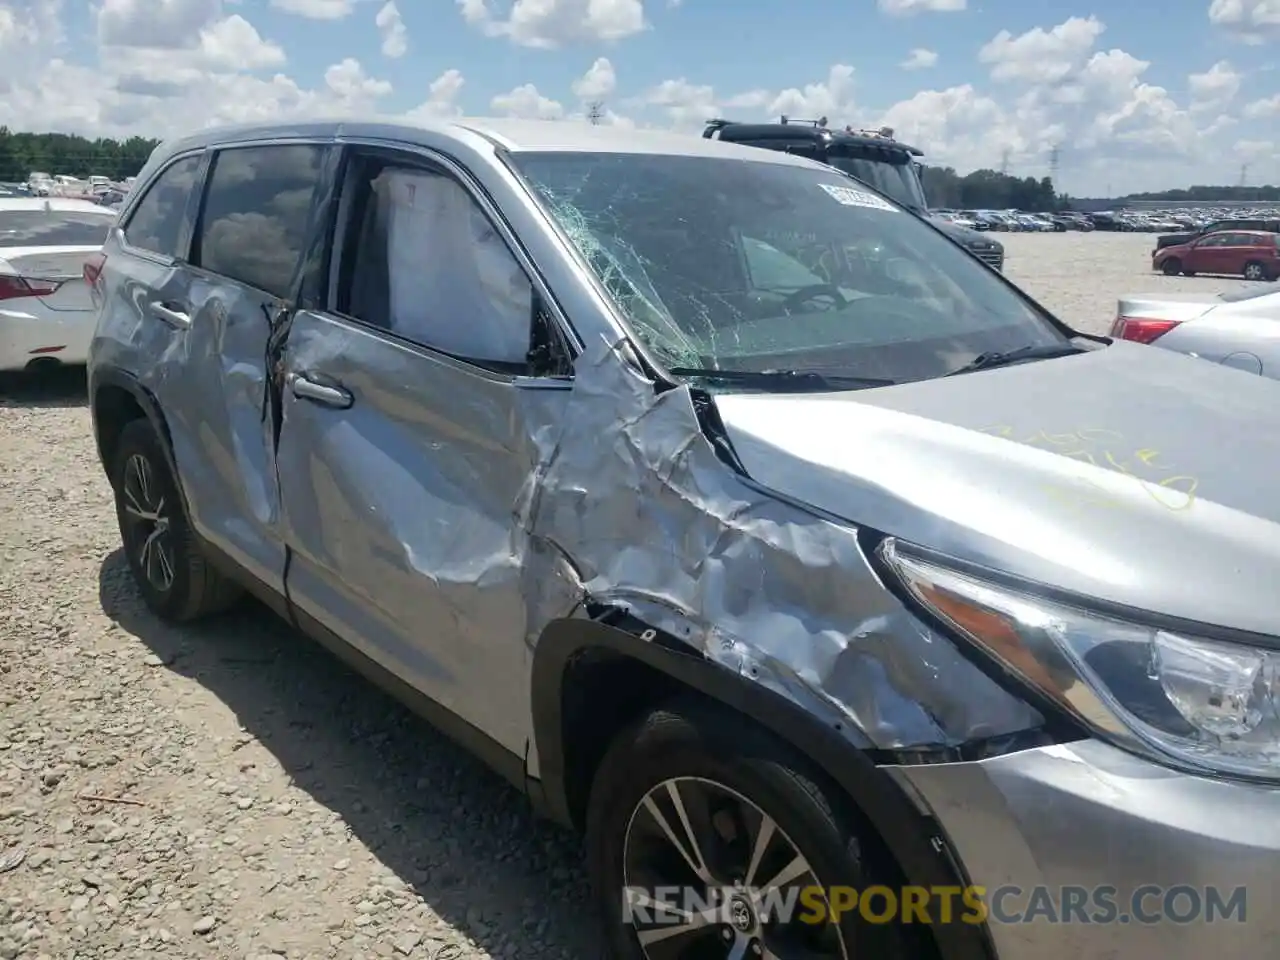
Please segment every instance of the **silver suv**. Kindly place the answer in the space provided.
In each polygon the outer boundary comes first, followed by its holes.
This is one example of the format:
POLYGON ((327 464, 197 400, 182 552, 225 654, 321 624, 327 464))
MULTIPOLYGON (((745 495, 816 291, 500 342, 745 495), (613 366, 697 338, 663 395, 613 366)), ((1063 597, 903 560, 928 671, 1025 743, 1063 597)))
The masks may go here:
POLYGON ((217 613, 248 592, 412 702, 519 786, 546 814, 582 829, 607 939, 616 958, 900 958, 1042 960, 1111 956, 1253 960, 1275 944, 1280 918, 1267 912, 1280 862, 1280 508, 1276 496, 1280 385, 1175 354, 1073 333, 997 274, 883 196, 812 160, 692 137, 554 123, 457 121, 430 126, 321 123, 217 130, 163 145, 150 159, 102 252, 86 268, 100 311, 89 364, 93 422, 131 569, 151 610, 176 622, 217 613))

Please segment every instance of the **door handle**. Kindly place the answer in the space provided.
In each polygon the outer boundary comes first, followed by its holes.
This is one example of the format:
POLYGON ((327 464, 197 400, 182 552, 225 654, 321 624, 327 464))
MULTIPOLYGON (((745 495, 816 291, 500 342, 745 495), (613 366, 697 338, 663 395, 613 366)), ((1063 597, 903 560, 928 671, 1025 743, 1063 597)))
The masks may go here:
POLYGON ((293 374, 290 379, 290 386, 293 393, 296 397, 310 400, 323 405, 339 409, 346 409, 352 407, 354 400, 353 396, 346 388, 319 383, 299 374, 293 374))
POLYGON ((150 313, 154 316, 177 329, 188 329, 191 325, 191 319, 189 314, 172 308, 162 303, 154 302, 149 305, 150 313))

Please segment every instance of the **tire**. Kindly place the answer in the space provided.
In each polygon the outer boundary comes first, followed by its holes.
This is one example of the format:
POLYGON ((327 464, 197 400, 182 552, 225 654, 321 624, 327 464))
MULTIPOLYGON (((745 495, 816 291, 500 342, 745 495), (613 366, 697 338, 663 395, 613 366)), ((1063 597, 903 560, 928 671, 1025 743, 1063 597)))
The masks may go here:
POLYGON ((585 836, 589 871, 611 958, 615 960, 664 960, 687 955, 672 950, 688 943, 691 958, 743 956, 748 960, 763 955, 754 948, 764 942, 778 956, 788 956, 778 937, 785 934, 805 940, 810 957, 897 959, 929 955, 907 947, 910 937, 903 925, 865 922, 853 908, 833 923, 804 922, 802 906, 789 924, 766 923, 750 908, 734 911, 745 901, 727 896, 709 926, 643 947, 640 930, 656 936, 650 918, 630 916, 624 906, 628 886, 644 889, 672 885, 699 892, 708 888, 688 866, 692 858, 679 855, 645 801, 652 800, 679 836, 687 838, 670 791, 672 785, 690 811, 717 811, 706 818, 691 812, 688 820, 707 824, 700 845, 706 860, 721 866, 710 871, 715 889, 722 892, 736 881, 758 888, 794 859, 786 844, 812 868, 795 881, 805 887, 847 886, 859 891, 878 881, 868 867, 842 794, 809 769, 798 754, 740 717, 692 701, 657 710, 620 734, 606 752, 591 789, 585 836), (766 816, 775 825, 768 854, 754 877, 748 875, 753 838, 750 824, 762 825, 766 816), (733 839, 712 844, 712 830, 733 839), (703 807, 694 802, 699 793, 710 801, 703 807), (720 858, 731 847, 734 855, 720 858))
POLYGON ((1161 270, 1165 276, 1178 276, 1182 271, 1182 265, 1180 260, 1176 258, 1169 258, 1162 263, 1161 270))
POLYGON ((242 596, 239 586, 222 575, 207 560, 187 518, 178 486, 150 422, 139 419, 129 422, 120 434, 111 473, 119 528, 127 562, 146 606, 159 617, 170 622, 190 621, 228 609, 242 596), (138 510, 156 517, 139 518, 138 510))
POLYGON ((1255 281, 1262 281, 1272 279, 1266 265, 1258 261, 1248 261, 1243 268, 1243 275, 1245 279, 1255 281))

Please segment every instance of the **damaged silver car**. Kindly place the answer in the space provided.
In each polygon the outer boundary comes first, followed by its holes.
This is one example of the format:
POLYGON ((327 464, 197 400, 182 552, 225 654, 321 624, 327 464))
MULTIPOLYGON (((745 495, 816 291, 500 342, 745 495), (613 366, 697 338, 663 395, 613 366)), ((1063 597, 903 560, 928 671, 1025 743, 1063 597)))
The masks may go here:
POLYGON ((1271 902, 1280 862, 1280 516, 1271 482, 1280 466, 1277 383, 1069 329, 1013 286, 886 198, 811 160, 693 137, 562 123, 459 120, 419 126, 357 121, 223 129, 168 143, 153 154, 102 253, 85 269, 100 310, 89 366, 93 421, 133 576, 152 611, 174 622, 214 614, 248 592, 419 708, 516 784, 543 813, 582 830, 609 948, 617 958, 1052 960, 1111 956, 1253 960, 1275 942, 1280 920, 1245 901, 1271 902))

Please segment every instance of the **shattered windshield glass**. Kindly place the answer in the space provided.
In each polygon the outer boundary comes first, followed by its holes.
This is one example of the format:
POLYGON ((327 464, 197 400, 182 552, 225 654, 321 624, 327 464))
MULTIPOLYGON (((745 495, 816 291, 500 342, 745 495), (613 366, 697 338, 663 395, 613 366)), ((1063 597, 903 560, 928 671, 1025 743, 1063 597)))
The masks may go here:
POLYGON ((983 353, 1063 343, 1064 335, 984 266, 921 221, 836 172, 788 164, 690 156, 593 153, 517 153, 510 158, 541 203, 573 243, 638 336, 659 361, 673 368, 771 373, 786 369, 896 382, 938 377, 983 353))

